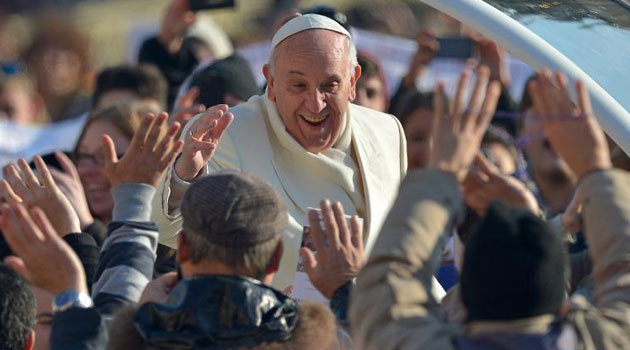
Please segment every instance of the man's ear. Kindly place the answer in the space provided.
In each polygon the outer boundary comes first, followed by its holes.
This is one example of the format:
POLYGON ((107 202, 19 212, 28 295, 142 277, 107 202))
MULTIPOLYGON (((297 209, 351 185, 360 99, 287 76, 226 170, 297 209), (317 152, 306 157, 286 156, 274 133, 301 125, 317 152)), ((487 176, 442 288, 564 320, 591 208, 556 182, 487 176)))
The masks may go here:
POLYGON ((272 74, 270 65, 266 63, 263 67, 263 75, 265 76, 267 84, 267 95, 270 100, 275 102, 276 100, 274 80, 273 74, 272 74))
POLYGON ((357 82, 359 79, 361 75, 361 66, 357 64, 354 68, 354 74, 351 78, 351 85, 349 97, 349 102, 353 102, 356 97, 357 92, 356 91, 357 82))
POLYGON ((25 347, 25 350, 30 350, 34 349, 35 343, 35 334, 34 330, 31 329, 28 336, 25 347))
POLYGON ((183 263, 185 263, 190 260, 189 255, 188 249, 188 245, 185 238, 184 231, 180 231, 177 237, 177 243, 176 258, 179 265, 183 263))
POLYGON ((280 240, 273 255, 267 271, 267 275, 276 273, 279 269, 279 267, 283 252, 283 244, 282 240, 280 240))

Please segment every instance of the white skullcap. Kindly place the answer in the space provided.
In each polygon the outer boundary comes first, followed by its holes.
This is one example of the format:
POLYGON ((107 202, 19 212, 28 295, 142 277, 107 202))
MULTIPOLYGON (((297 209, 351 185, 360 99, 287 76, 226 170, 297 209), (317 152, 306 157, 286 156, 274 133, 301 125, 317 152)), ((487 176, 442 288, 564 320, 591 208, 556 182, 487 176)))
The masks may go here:
POLYGON ((323 29, 336 32, 346 36, 351 39, 350 33, 342 26, 337 22, 325 16, 316 14, 307 14, 305 15, 300 15, 292 19, 283 25, 275 34, 272 39, 271 46, 272 50, 281 42, 288 37, 300 32, 313 29, 323 29))

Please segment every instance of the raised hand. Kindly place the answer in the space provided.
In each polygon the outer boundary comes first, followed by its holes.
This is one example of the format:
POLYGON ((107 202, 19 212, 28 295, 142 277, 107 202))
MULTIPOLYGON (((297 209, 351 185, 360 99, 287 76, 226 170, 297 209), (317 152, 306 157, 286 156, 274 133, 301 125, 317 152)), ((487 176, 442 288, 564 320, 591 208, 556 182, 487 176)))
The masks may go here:
POLYGON ((80 222, 81 228, 84 229, 95 221, 91 214, 83 186, 77 170, 71 159, 62 152, 55 152, 55 156, 63 171, 53 168, 49 168, 52 177, 59 188, 68 199, 75 210, 80 222))
POLYGON ((480 60, 480 64, 488 66, 490 70, 490 79, 499 81, 504 86, 508 86, 511 81, 511 76, 508 61, 509 54, 506 50, 500 47, 494 42, 485 38, 481 38, 477 42, 479 48, 480 60))
POLYGON ((40 208, 34 208, 29 211, 21 204, 5 204, 1 206, 0 226, 7 242, 16 256, 7 257, 4 262, 35 286, 46 290, 54 295, 70 289, 87 293, 87 288, 85 274, 83 267, 79 259, 72 249, 61 239, 44 213, 40 208))
POLYGON ((31 169, 28 163, 23 159, 19 159, 17 163, 20 171, 12 164, 9 165, 4 168, 4 178, 0 184, 4 198, 8 203, 15 204, 23 203, 27 208, 39 207, 50 217, 54 231, 63 236, 72 233, 77 233, 81 232, 80 220, 71 203, 57 185, 43 159, 39 156, 35 156, 34 161, 41 180, 37 178, 31 169))
POLYGON ((484 216, 489 205, 494 200, 502 200, 514 206, 529 210, 536 214, 541 213, 536 199, 532 192, 519 180, 511 176, 502 174, 497 167, 491 164, 480 152, 475 158, 473 167, 463 183, 465 203, 475 211, 480 216, 484 216))
POLYGON ((495 111, 501 88, 499 82, 495 81, 488 83, 490 73, 488 67, 482 66, 477 71, 477 79, 467 107, 464 101, 471 73, 468 69, 463 72, 457 87, 457 93, 449 112, 445 111, 443 105, 444 92, 443 84, 439 84, 434 96, 434 112, 432 124, 432 137, 433 145, 428 167, 452 173, 461 184, 466 176, 475 156, 478 152, 482 138, 495 111))
POLYGON ((196 22, 196 16, 190 9, 189 0, 172 0, 169 6, 164 13, 160 27, 158 37, 159 41, 164 45, 171 54, 178 52, 181 47, 186 30, 196 22))
POLYGON ((543 118, 543 129, 552 147, 566 162, 579 178, 594 170, 611 168, 611 164, 609 151, 605 136, 594 115, 587 89, 583 82, 578 80, 576 84, 578 99, 577 107, 572 103, 568 89, 567 77, 558 71, 553 79, 550 70, 543 70, 534 81, 530 82, 528 87, 537 114, 543 118))
POLYGON ((195 103, 196 98, 200 95, 200 89, 197 87, 192 87, 186 92, 179 102, 171 116, 172 122, 176 121, 180 123, 183 128, 186 124, 193 116, 198 114, 204 112, 206 109, 204 105, 195 103))
POLYGON ((178 277, 176 272, 170 272, 164 274, 150 282, 146 285, 144 290, 139 301, 138 305, 142 305, 148 302, 162 303, 166 302, 170 293, 177 283, 178 281, 178 277))
POLYGON ((176 122, 169 127, 164 137, 159 136, 166 127, 165 122, 168 116, 165 112, 156 117, 152 114, 148 114, 144 119, 139 129, 135 132, 128 149, 119 161, 113 140, 107 135, 102 136, 105 145, 104 150, 105 169, 113 186, 125 183, 145 183, 156 187, 159 183, 161 178, 182 149, 183 141, 174 141, 181 125, 176 122))
POLYGON ((433 59, 439 50, 439 44, 432 33, 424 31, 417 34, 416 37, 417 49, 410 62, 407 74, 403 77, 402 82, 405 86, 414 86, 417 78, 433 59))
POLYGON ((330 204, 327 199, 320 202, 321 214, 325 229, 321 229, 319 213, 311 210, 308 214, 310 229, 317 256, 309 248, 303 247, 300 251, 304 268, 312 284, 326 297, 330 299, 338 288, 354 278, 365 264, 366 258, 363 249, 363 239, 362 226, 357 217, 353 215, 349 228, 341 203, 330 204))
POLYGON ((231 113, 227 112, 228 106, 223 104, 210 107, 199 119, 194 121, 184 136, 185 141, 181 156, 176 162, 174 168, 177 175, 182 179, 186 181, 192 181, 213 156, 223 134, 235 117, 231 113))

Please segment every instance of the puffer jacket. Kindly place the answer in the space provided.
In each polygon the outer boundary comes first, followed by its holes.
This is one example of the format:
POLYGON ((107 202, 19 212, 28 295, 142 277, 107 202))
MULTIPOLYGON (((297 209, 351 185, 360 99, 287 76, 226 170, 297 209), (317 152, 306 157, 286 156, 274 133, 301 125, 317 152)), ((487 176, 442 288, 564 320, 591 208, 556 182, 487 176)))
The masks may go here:
POLYGON ((146 303, 139 308, 129 307, 122 309, 115 318, 110 328, 110 342, 107 348, 120 350, 129 349, 214 350, 241 349, 281 350, 288 349, 337 349, 336 326, 334 317, 325 305, 315 304, 298 304, 286 295, 256 280, 239 276, 228 276, 211 275, 207 276, 195 276, 180 281, 170 294, 166 304, 146 303))

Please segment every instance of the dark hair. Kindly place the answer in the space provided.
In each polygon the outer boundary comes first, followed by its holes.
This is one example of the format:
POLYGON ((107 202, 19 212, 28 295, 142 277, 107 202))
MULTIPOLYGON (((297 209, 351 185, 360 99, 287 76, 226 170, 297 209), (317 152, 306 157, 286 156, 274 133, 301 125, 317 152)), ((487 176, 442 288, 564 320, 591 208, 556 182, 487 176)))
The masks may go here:
MULTIPOLYGON (((406 120, 418 109, 425 109, 433 111, 433 105, 434 91, 427 92, 413 91, 403 96, 398 106, 392 106, 391 113, 397 116, 403 127, 406 120)), ((448 100, 445 95, 443 98, 444 111, 448 111, 448 100)))
POLYGON ((150 98, 157 100, 162 108, 166 107, 167 91, 167 83, 165 78, 155 66, 147 64, 136 65, 138 66, 122 65, 107 68, 100 72, 97 77, 96 86, 92 100, 93 108, 99 104, 102 95, 113 90, 131 90, 142 99, 150 98))
POLYGON ((0 263, 0 342, 3 350, 24 350, 31 330, 35 324, 36 306, 35 297, 31 287, 28 283, 9 267, 4 264, 0 263))
POLYGON ((482 142, 482 147, 486 146, 490 144, 499 144, 503 146, 510 154, 513 158, 516 164, 518 156, 517 150, 514 144, 511 140, 511 137, 508 131, 504 128, 500 126, 493 125, 489 125, 487 130, 483 137, 482 142))
POLYGON ((518 111, 522 113, 533 106, 533 101, 529 92, 528 86, 533 80, 537 79, 538 75, 539 74, 533 74, 533 75, 529 77, 525 83, 525 85, 522 96, 521 101, 518 107, 518 111))
POLYGON ((235 54, 214 62, 206 68, 195 74, 191 80, 190 87, 199 87, 200 93, 195 102, 204 104, 206 106, 212 106, 226 102, 224 97, 226 93, 230 93, 239 99, 245 101, 260 91, 256 83, 255 77, 249 65, 245 59, 237 54, 235 54))
POLYGON ((357 89, 364 87, 367 81, 373 78, 379 79, 382 85, 383 89, 383 97, 385 101, 385 110, 389 109, 390 98, 389 97, 386 78, 381 66, 377 58, 365 52, 357 52, 357 61, 361 68, 361 75, 357 83, 357 89))
POLYGON ((361 67, 361 79, 369 79, 373 77, 377 77, 381 78, 380 70, 378 64, 372 59, 368 57, 363 53, 358 53, 357 58, 358 62, 361 67))

